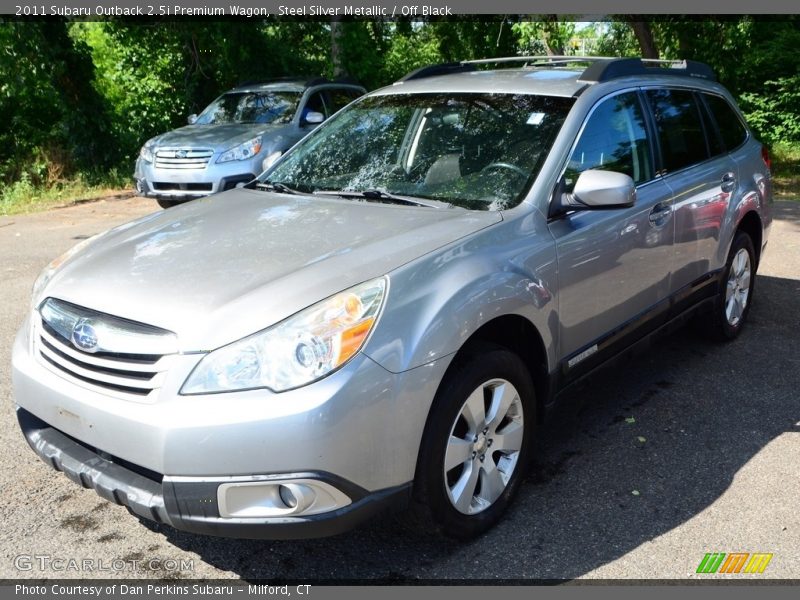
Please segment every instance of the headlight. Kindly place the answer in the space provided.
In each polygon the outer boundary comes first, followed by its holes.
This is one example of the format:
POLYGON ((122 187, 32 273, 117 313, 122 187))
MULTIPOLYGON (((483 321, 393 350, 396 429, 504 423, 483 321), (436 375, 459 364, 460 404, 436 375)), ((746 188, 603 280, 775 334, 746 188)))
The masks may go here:
POLYGON ((305 385, 326 376, 343 365, 358 352, 366 340, 376 321, 385 295, 386 278, 380 278, 359 285, 328 298, 263 331, 209 353, 199 363, 182 387, 181 394, 197 394, 263 388, 279 392, 305 385))
POLYGON ((222 153, 220 157, 217 160, 218 163, 227 162, 235 160, 245 160, 253 157, 261 150, 262 138, 259 136, 243 143, 222 153))
POLYGON ((153 152, 152 147, 146 144, 141 148, 139 155, 141 159, 148 163, 154 162, 154 156, 153 152))
POLYGON ((80 242, 63 254, 49 263, 37 278, 32 288, 31 305, 32 309, 36 309, 43 298, 41 297, 48 283, 60 266, 103 234, 101 233, 80 242))

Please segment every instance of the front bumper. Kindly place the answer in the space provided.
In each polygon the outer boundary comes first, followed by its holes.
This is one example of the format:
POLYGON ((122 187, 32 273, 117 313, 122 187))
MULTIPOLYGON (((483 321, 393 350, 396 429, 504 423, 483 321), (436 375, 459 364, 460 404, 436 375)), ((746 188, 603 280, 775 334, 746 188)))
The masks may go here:
POLYGON ((261 170, 261 165, 264 157, 259 154, 254 160, 242 161, 232 161, 224 163, 215 163, 216 153, 205 167, 196 169, 166 169, 157 167, 138 158, 134 175, 136 190, 140 196, 179 201, 203 197, 231 189, 238 184, 252 181, 261 170))
POLYGON ((317 515, 258 519, 248 518, 221 518, 217 490, 220 482, 188 478, 173 479, 144 471, 122 461, 118 463, 50 426, 22 408, 17 407, 18 420, 28 443, 41 459, 79 485, 95 490, 101 497, 126 507, 133 513, 143 518, 189 532, 217 536, 257 539, 293 539, 334 535, 350 529, 380 512, 404 506, 408 500, 411 487, 407 484, 369 493, 351 483, 326 473, 315 472, 281 475, 281 480, 301 479, 322 481, 343 491, 351 500, 351 504, 336 510, 317 515))
POLYGON ((21 327, 14 345, 12 365, 14 397, 23 430, 31 446, 49 464, 109 500, 128 506, 135 514, 193 532, 242 537, 296 537, 329 535, 348 528, 405 495, 416 470, 417 452, 432 398, 449 362, 448 357, 401 374, 391 373, 360 353, 338 371, 311 385, 278 394, 263 390, 181 397, 178 389, 203 355, 197 354, 173 355, 174 360, 161 385, 148 396, 132 400, 67 376, 51 367, 37 353, 36 333, 29 320, 21 327), (226 482, 259 481, 286 477, 321 481, 344 493, 351 501, 320 514, 303 513, 282 518, 220 515, 220 501, 215 492, 226 482))

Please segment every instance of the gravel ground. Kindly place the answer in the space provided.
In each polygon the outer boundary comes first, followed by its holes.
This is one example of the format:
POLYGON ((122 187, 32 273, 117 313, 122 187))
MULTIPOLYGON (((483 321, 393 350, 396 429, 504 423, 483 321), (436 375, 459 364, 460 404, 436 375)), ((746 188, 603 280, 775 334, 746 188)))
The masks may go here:
POLYGON ((553 417, 538 443, 542 447, 511 513, 495 530, 471 544, 456 544, 409 530, 400 517, 388 515, 348 534, 324 540, 279 542, 228 540, 189 535, 164 527, 145 525, 118 507, 75 485, 39 461, 23 441, 14 416, 9 367, 12 339, 24 316, 33 279, 47 262, 81 239, 157 208, 153 201, 137 198, 94 202, 32 215, 0 218, 0 471, 0 578, 103 577, 325 579, 415 579, 710 578, 693 574, 705 552, 769 552, 775 554, 765 573, 748 579, 800 577, 800 400, 800 202, 776 202, 776 220, 758 278, 756 298, 747 328, 734 344, 712 345, 688 328, 666 338, 622 369, 606 370, 570 393, 569 401, 553 417), (25 560, 29 555, 94 561, 94 572, 39 567, 48 559, 25 560), (167 559, 191 561, 191 568, 173 570, 167 559), (124 560, 127 569, 114 571, 113 560, 124 560))

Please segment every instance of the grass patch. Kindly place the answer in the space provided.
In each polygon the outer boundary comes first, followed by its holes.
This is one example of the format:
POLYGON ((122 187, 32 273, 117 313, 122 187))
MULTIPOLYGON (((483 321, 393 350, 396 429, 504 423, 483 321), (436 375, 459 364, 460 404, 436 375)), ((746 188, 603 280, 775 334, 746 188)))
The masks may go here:
POLYGON ((79 176, 73 180, 59 182, 51 186, 36 186, 26 175, 0 192, 0 216, 19 214, 39 211, 126 192, 131 190, 131 185, 123 178, 113 172, 96 183, 89 183, 79 176))
POLYGON ((773 191, 775 196, 782 199, 787 199, 791 198, 800 200, 800 146, 784 144, 779 144, 771 149, 772 170, 773 178, 773 191))

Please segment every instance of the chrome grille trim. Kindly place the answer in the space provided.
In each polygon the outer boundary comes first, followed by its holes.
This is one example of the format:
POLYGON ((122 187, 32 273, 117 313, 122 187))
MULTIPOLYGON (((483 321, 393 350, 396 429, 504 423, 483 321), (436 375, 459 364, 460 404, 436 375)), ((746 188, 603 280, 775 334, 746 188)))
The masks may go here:
POLYGON ((214 151, 210 149, 177 149, 160 149, 155 152, 155 167, 165 169, 202 169, 206 167, 213 155, 214 151))
MULTIPOLYGON (((145 354, 115 353, 113 347, 106 348, 104 352, 90 353, 75 347, 72 341, 45 321, 37 310, 33 320, 33 340, 34 352, 41 364, 52 372, 82 387, 123 399, 142 402, 153 399, 163 384, 169 370, 177 357, 177 346, 168 354, 145 354)), ((68 308, 71 316, 86 315, 82 319, 90 319, 94 322, 114 323, 116 335, 121 333, 133 338, 140 338, 136 345, 141 347, 143 341, 151 339, 155 342, 174 339, 174 334, 164 331, 161 341, 151 331, 143 335, 143 330, 155 328, 131 322, 127 323, 122 319, 52 299, 47 299, 56 305, 68 308), (119 329, 127 326, 127 331, 119 329)), ((55 323, 62 330, 64 323, 55 323)))

